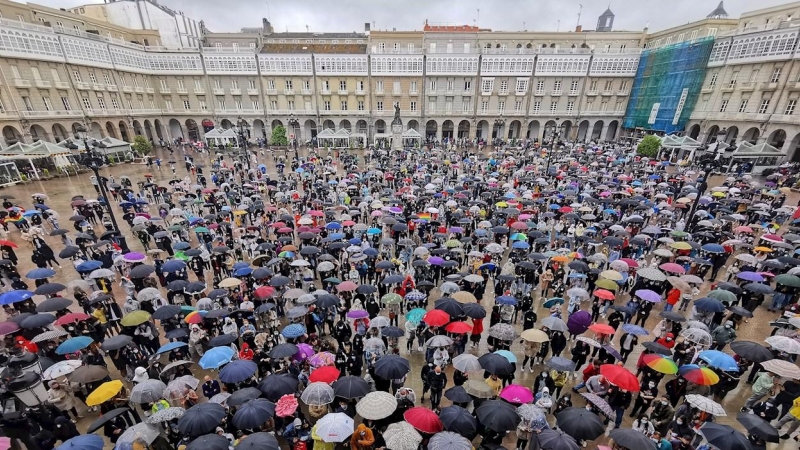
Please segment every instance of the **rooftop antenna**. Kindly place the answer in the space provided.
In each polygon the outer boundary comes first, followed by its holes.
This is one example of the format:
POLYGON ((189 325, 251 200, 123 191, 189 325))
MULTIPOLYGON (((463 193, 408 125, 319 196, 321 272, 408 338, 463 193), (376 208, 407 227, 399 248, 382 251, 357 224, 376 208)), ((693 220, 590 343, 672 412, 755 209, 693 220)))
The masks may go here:
POLYGON ((475 22, 477 27, 478 25, 479 27, 480 10, 478 7, 477 12, 477 17, 475 22))
POLYGON ((271 17, 270 9, 269 0, 266 0, 265 3, 266 3, 267 11, 267 16, 268 18, 271 17))
POLYGON ((309 25, 306 24, 305 26, 308 33, 310 30, 310 29, 309 25))
POLYGON ((581 4, 579 4, 579 11, 577 15, 577 22, 576 26, 578 27, 580 26, 580 22, 582 11, 583 5, 581 4))
POLYGON ((557 23, 557 32, 561 31, 560 30, 560 20, 558 20, 557 23))

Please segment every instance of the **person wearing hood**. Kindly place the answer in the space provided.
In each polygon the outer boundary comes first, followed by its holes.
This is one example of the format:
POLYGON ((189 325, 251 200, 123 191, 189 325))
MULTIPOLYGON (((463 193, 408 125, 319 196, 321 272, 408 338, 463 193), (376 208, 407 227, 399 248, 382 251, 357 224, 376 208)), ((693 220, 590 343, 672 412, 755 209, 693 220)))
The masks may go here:
POLYGON ((372 430, 362 423, 358 425, 351 437, 350 444, 351 450, 371 450, 373 445, 375 442, 375 438, 372 430))
POLYGON ((238 328, 236 322, 230 317, 226 317, 224 320, 223 326, 222 328, 223 334, 229 335, 233 335, 234 337, 238 337, 238 328))
POLYGON ((127 315, 128 314, 134 311, 141 309, 140 306, 139 302, 136 301, 132 296, 128 296, 123 306, 123 313, 127 315))
POLYGON ((135 385, 143 382, 150 379, 147 368, 143 367, 136 367, 132 381, 135 385))
POLYGON ((669 332, 663 337, 658 339, 656 342, 661 345, 669 349, 671 349, 675 346, 674 335, 673 333, 669 332))
POLYGON ((189 348, 190 352, 193 356, 198 355, 196 356, 202 357, 204 353, 203 343, 207 336, 205 331, 197 324, 193 324, 189 336, 189 348))
POLYGON ((71 412, 74 417, 71 422, 76 423, 78 419, 84 418, 84 416, 79 414, 76 408, 77 400, 73 394, 69 391, 68 386, 63 385, 56 381, 50 381, 49 384, 50 389, 47 392, 48 396, 47 401, 55 406, 66 416, 68 417, 67 413, 71 412))
POLYGON ((239 352, 239 359, 244 360, 251 360, 255 357, 253 350, 249 348, 251 347, 246 342, 242 344, 242 348, 239 352))
POLYGON ((735 340, 737 336, 735 331, 733 328, 733 322, 729 320, 722 325, 717 327, 712 331, 711 335, 713 343, 709 349, 713 349, 722 351, 727 344, 735 340))

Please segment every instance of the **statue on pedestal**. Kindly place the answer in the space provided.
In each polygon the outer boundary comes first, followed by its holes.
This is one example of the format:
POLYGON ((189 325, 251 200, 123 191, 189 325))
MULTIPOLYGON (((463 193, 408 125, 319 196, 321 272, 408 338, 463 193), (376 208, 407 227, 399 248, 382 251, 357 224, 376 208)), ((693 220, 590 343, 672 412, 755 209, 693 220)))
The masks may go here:
POLYGON ((391 124, 392 138, 392 149, 399 150, 403 148, 402 136, 403 130, 403 125, 402 121, 400 117, 400 108, 399 103, 394 104, 395 112, 393 120, 391 124))

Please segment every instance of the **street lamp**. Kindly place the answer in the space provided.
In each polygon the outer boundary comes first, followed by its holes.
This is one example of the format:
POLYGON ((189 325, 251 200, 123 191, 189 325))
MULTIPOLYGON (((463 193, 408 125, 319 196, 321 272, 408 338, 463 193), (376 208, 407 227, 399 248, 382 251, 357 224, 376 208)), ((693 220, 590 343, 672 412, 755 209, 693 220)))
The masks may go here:
MULTIPOLYGON (((555 139, 556 135, 556 131, 558 128, 557 122, 560 118, 556 118, 554 124, 548 129, 550 130, 549 135, 549 141, 546 138, 546 142, 549 142, 547 164, 545 169, 547 174, 549 174, 549 169, 554 149, 555 139)), ((545 132, 547 135, 547 130, 545 132)))
MULTIPOLYGON (((88 168, 93 172, 99 186, 100 192, 103 197, 103 205, 107 210, 113 227, 118 236, 118 243, 122 249, 123 254, 129 251, 125 240, 121 233, 121 231, 110 203, 110 198, 107 192, 105 184, 99 172, 105 164, 104 157, 94 150, 90 149, 88 142, 88 135, 87 130, 82 124, 75 128, 76 138, 82 140, 84 145, 84 151, 74 156, 78 163, 88 168)), ((75 145, 73 149, 78 149, 75 145)))
POLYGON ((495 136, 495 140, 500 139, 501 139, 501 137, 499 133, 501 128, 505 126, 506 120, 501 117, 502 118, 495 119, 494 122, 495 136))
POLYGON ((291 129, 292 142, 291 143, 294 149, 296 159, 298 156, 298 143, 296 129, 298 128, 299 124, 298 120, 295 118, 293 113, 290 113, 289 118, 286 120, 291 129))
POLYGON ((699 181, 697 188, 697 196, 694 200, 692 207, 689 213, 689 223, 686 229, 691 232, 698 221, 696 215, 697 208, 700 200, 708 187, 708 179, 716 168, 720 166, 720 160, 726 160, 730 158, 733 152, 733 147, 728 145, 723 142, 727 134, 727 129, 723 128, 717 134, 713 150, 707 146, 702 146, 696 149, 694 156, 696 161, 695 165, 703 172, 703 177, 699 181), (724 146, 721 152, 719 149, 724 146))
POLYGON ((251 168, 250 157, 248 149, 248 134, 249 126, 248 122, 239 115, 237 122, 239 136, 240 140, 240 144, 241 154, 246 160, 248 170, 251 168))

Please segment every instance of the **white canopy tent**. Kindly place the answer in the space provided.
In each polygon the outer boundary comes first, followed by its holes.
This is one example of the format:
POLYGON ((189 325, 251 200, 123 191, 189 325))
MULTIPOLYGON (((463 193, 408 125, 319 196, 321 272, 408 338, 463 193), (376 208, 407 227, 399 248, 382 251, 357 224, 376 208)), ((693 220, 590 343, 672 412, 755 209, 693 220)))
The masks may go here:
POLYGON ((733 164, 751 164, 750 172, 755 173, 760 173, 767 168, 779 166, 781 160, 787 155, 779 149, 766 143, 752 144, 746 141, 742 141, 737 147, 731 157, 729 165, 729 171, 733 164))
POLYGON ((416 145, 421 143, 422 137, 420 133, 412 128, 407 130, 402 133, 403 145, 405 147, 415 147, 416 145))
POLYGON ((364 144, 366 140, 366 134, 362 133, 354 133, 344 128, 334 131, 330 128, 326 128, 316 136, 318 147, 339 148, 347 148, 358 147, 360 144, 364 144))
MULTIPOLYGON (((18 142, 0 151, 0 161, 27 161, 31 168, 33 173, 37 179, 40 178, 40 169, 52 169, 59 170, 63 167, 68 167, 75 164, 72 154, 69 149, 62 146, 40 140, 32 144, 18 142), (33 162, 38 160, 43 167, 37 167, 33 162)), ((11 176, 14 176, 13 171, 11 171, 11 176)), ((16 175, 19 175, 18 170, 16 175)))
POLYGON ((238 147, 238 141, 236 133, 233 129, 224 129, 216 128, 205 133, 204 137, 205 137, 207 145, 211 148, 217 148, 221 145, 226 148, 229 144, 234 147, 238 147))
MULTIPOLYGON (((701 146, 701 143, 688 136, 684 136, 668 135, 663 138, 661 145, 663 150, 668 152, 667 156, 670 161, 677 161, 682 160, 686 150, 692 150, 687 159, 690 162, 694 156, 694 150, 701 146)), ((661 159, 661 155, 659 155, 659 159, 661 159)))
MULTIPOLYGON (((125 155, 132 154, 132 149, 130 143, 108 136, 101 138, 88 137, 86 142, 90 148, 98 151, 105 156, 116 158, 118 161, 124 159, 125 155)), ((86 150, 83 140, 71 137, 57 144, 61 147, 69 149, 76 148, 80 151, 86 150)))

